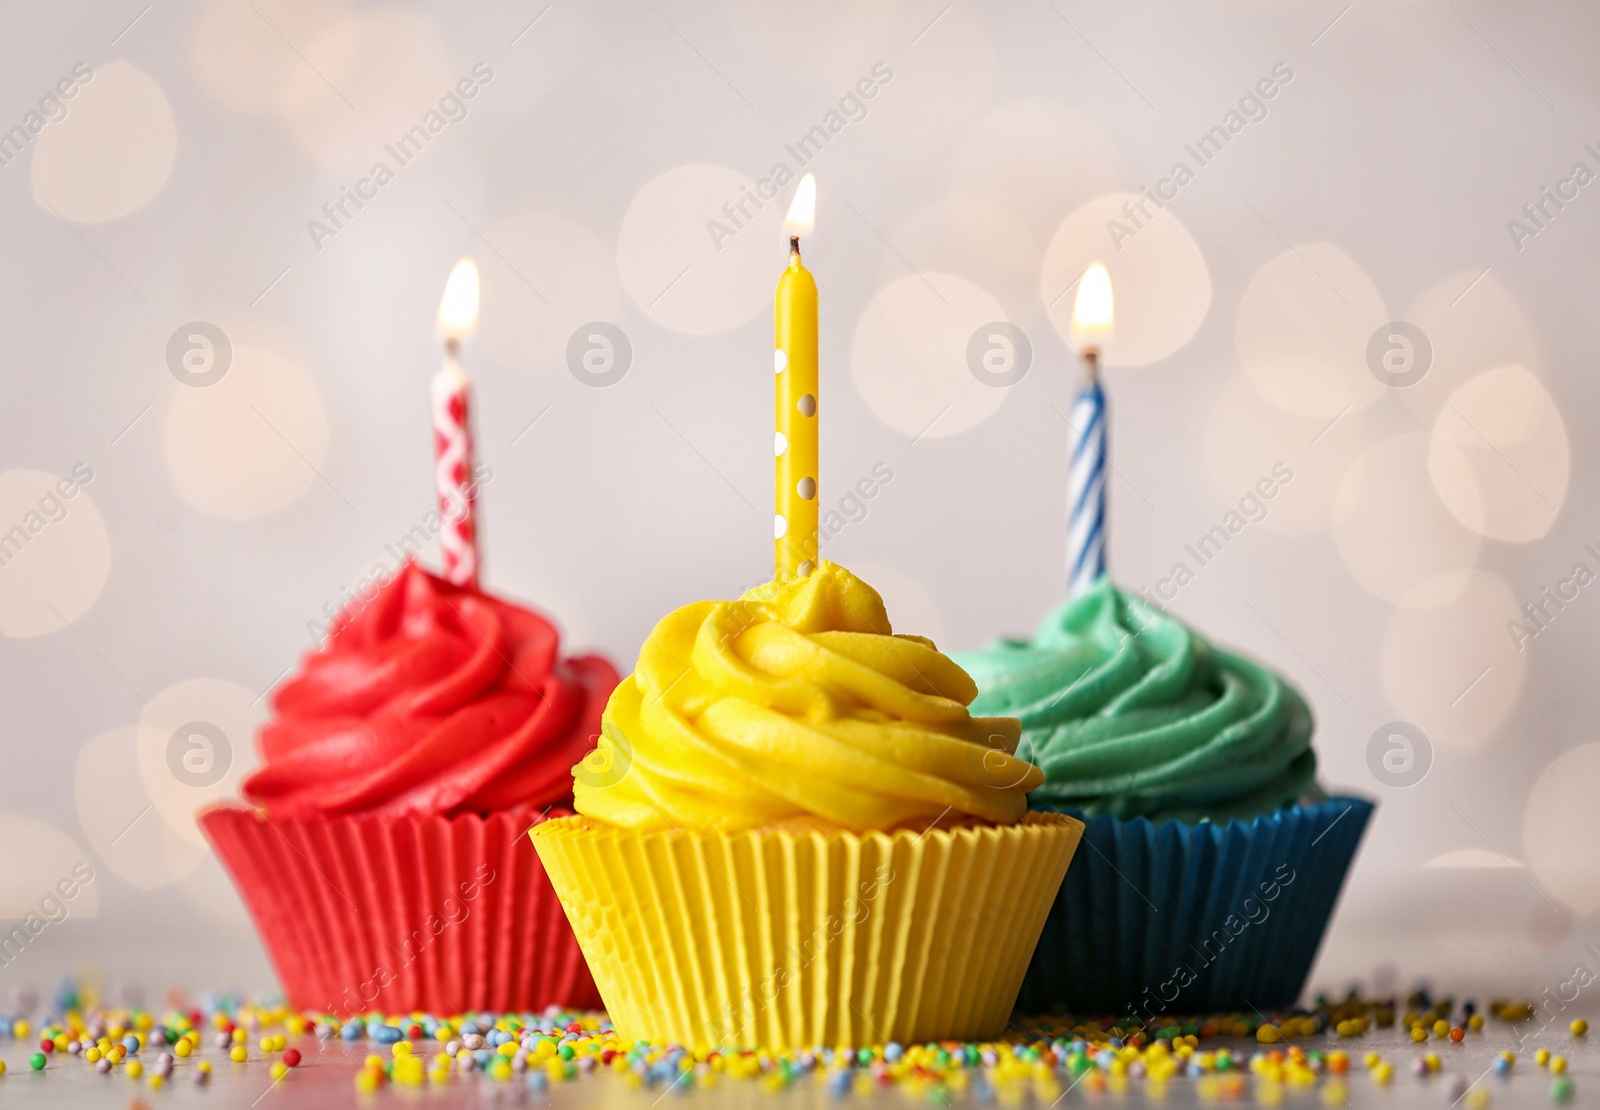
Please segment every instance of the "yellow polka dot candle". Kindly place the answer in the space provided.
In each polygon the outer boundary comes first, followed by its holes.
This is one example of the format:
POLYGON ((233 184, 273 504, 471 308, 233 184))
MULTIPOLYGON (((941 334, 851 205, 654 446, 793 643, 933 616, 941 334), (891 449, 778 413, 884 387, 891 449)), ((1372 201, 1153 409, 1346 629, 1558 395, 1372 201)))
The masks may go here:
POLYGON ((809 575, 816 567, 818 548, 818 359, 817 290, 813 277, 800 260, 799 237, 812 229, 815 206, 815 181, 809 174, 800 182, 784 228, 790 235, 790 258, 776 290, 774 367, 775 373, 775 580, 780 582, 809 575))

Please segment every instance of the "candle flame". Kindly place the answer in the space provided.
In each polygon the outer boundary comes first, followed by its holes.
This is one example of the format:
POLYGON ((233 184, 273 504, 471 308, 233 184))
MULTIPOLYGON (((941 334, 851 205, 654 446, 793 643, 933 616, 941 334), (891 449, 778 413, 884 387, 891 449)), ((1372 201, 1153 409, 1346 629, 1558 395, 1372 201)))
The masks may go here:
POLYGON ((793 236, 810 234, 814 226, 816 198, 816 185, 814 175, 809 173, 800 180, 784 225, 785 234, 793 236))
POLYGON ((473 260, 466 258, 458 262, 450 273, 441 303, 437 323, 439 333, 447 339, 461 340, 470 335, 476 327, 479 303, 479 275, 473 260))
POLYGON ((1108 271, 1103 263, 1095 261, 1086 270, 1080 282, 1074 306, 1071 329, 1073 341, 1081 349, 1097 349, 1111 336, 1113 320, 1113 293, 1108 271))

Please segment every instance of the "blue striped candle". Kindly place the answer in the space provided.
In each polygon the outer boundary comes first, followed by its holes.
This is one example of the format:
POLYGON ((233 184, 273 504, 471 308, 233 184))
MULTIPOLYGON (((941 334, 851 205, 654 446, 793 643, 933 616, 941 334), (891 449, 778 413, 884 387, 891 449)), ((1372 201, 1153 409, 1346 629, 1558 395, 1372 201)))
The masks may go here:
POLYGON ((1067 497, 1069 519, 1067 553, 1068 597, 1079 597, 1106 573, 1105 541, 1106 537, 1107 404, 1096 370, 1096 361, 1092 355, 1085 360, 1090 370, 1090 380, 1078 394, 1072 407, 1070 421, 1074 436, 1067 497))

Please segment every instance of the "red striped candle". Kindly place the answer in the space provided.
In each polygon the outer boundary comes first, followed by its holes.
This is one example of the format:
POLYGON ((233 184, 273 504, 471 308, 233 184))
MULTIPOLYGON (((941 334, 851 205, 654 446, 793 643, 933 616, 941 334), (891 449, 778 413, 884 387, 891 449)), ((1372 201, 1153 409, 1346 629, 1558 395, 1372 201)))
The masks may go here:
POLYGON ((431 413, 436 459, 435 474, 442 525, 440 536, 443 578, 455 584, 477 586, 480 568, 476 521, 476 484, 473 476, 474 456, 470 420, 470 382, 459 360, 460 342, 476 328, 480 284, 476 268, 471 259, 463 259, 451 272, 440 308, 437 328, 445 340, 444 362, 431 384, 431 413))

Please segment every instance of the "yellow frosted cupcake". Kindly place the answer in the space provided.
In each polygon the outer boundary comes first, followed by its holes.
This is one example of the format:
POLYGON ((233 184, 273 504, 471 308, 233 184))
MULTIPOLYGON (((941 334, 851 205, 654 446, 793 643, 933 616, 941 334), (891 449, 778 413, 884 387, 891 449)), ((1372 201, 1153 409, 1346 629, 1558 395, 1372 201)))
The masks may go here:
POLYGON ((1021 732, 1017 719, 973 717, 966 708, 978 691, 969 676, 925 638, 894 634, 878 593, 842 567, 825 562, 808 577, 760 586, 737 601, 691 603, 664 617, 643 645, 635 673, 618 686, 607 707, 599 748, 575 768, 575 816, 539 825, 531 834, 621 1037, 705 1048, 757 1046, 787 1048, 993 1037, 1000 1034, 1083 825, 1069 816, 1026 812, 1026 794, 1043 781, 1040 770, 1013 755, 1021 732))

